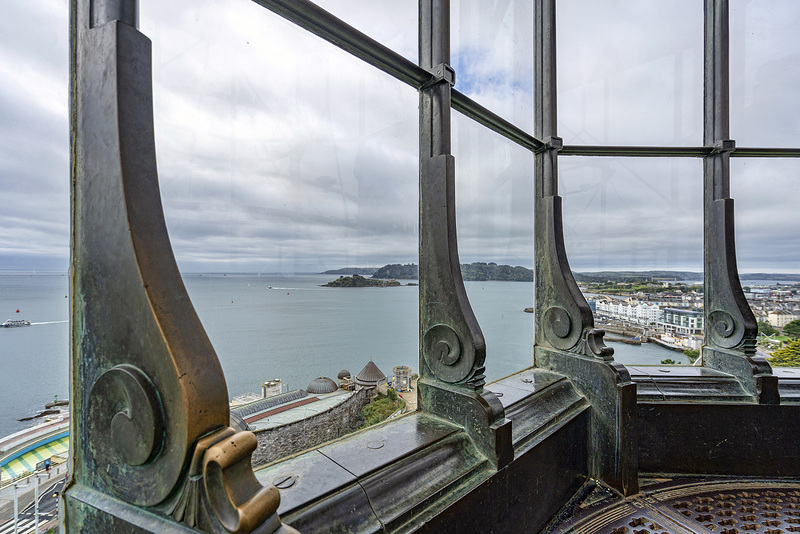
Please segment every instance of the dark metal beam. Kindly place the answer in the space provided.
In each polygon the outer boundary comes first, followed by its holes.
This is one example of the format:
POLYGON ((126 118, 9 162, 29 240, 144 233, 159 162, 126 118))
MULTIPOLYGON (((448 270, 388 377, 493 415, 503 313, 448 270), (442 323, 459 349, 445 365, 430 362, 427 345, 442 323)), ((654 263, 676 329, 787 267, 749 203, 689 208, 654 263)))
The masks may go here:
POLYGON ((578 145, 569 145, 564 147, 560 150, 559 155, 564 156, 595 156, 618 157, 705 157, 710 153, 711 149, 704 147, 666 147, 644 146, 600 146, 578 145))
POLYGON ((796 158, 800 157, 800 148, 780 148, 738 147, 729 155, 732 157, 768 158, 796 158))
MULTIPOLYGON (((614 157, 688 157, 699 158, 708 156, 715 152, 717 148, 703 147, 675 147, 653 146, 614 146, 566 145, 559 152, 560 156, 614 157)), ((800 148, 778 148, 738 147, 729 153, 730 157, 751 158, 800 158, 800 148)))
POLYGON ((308 0, 252 0, 256 3, 277 14, 398 79, 418 89, 432 78, 430 73, 389 48, 369 37, 308 0))
MULTIPOLYGON (((364 34, 308 0, 252 0, 256 3, 292 22, 403 82, 419 90, 425 85, 435 80, 432 73, 364 34)), ((452 90, 452 108, 525 148, 534 151, 540 149, 545 145, 529 133, 519 128, 476 102, 462 93, 452 90)))
POLYGON ((545 148, 544 143, 532 135, 497 115, 468 97, 456 90, 452 90, 451 99, 452 108, 459 112, 516 143, 522 147, 532 151, 538 151, 545 148))

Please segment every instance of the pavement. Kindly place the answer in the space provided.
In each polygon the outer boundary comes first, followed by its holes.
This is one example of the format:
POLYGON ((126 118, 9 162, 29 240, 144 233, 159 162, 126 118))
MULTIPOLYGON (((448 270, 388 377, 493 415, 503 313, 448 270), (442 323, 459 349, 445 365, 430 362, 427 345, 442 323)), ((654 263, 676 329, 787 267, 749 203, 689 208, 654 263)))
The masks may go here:
POLYGON ((412 382, 411 390, 404 392, 398 394, 406 403, 406 407, 407 411, 416 411, 417 407, 417 379, 412 382))

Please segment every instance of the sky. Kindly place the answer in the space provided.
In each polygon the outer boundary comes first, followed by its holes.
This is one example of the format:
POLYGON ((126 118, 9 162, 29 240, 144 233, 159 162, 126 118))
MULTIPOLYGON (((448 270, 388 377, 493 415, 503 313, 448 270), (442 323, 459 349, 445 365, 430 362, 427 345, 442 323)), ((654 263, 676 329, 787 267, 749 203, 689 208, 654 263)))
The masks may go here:
MULTIPOLYGON (((418 92, 247 0, 140 0, 140 30, 153 41, 154 112, 159 179, 166 220, 178 264, 183 272, 315 272, 342 267, 418 261, 418 92)), ((558 0, 558 132, 566 144, 702 145, 702 0, 558 0)), ((0 252, 0 271, 66 271, 69 262, 68 15, 64 0, 5 0, 0 8, 0 252)), ((564 200, 565 244, 573 270, 702 270, 702 161, 698 159, 561 157, 559 191, 564 200)), ((800 25, 800 5, 794 0, 731 0, 731 136, 739 146, 800 146, 800 42, 794 30, 800 25)), ((456 159, 457 227, 461 260, 533 266, 533 158, 529 152, 453 112, 453 152, 456 159)), ((530 35, 531 1, 452 1, 452 58, 458 89, 526 130, 533 129, 533 50, 530 35)), ((741 272, 800 272, 800 160, 747 160, 740 158, 731 160, 731 195, 735 199, 738 262, 741 272)), ((324 0, 321 6, 409 59, 416 62, 417 1, 324 0)))

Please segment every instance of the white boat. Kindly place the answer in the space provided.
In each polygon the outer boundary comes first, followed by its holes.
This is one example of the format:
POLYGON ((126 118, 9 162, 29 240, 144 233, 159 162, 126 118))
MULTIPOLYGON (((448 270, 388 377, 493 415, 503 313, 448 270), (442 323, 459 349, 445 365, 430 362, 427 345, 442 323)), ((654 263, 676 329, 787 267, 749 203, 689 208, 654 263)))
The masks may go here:
POLYGON ((31 322, 27 320, 8 320, 1 324, 0 323, 0 327, 9 328, 14 327, 18 327, 31 326, 31 322))

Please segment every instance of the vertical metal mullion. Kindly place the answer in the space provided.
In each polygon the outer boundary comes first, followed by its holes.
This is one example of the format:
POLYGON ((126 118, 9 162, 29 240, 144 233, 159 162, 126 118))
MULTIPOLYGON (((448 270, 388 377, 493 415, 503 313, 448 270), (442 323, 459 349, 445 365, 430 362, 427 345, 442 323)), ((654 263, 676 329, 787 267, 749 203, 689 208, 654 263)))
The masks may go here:
POLYGON ((455 74, 449 65, 449 0, 420 0, 420 65, 432 74, 432 80, 420 89, 420 230, 419 266, 420 330, 420 379, 418 383, 419 408, 463 426, 492 465, 497 468, 507 465, 514 457, 511 434, 511 422, 506 419, 503 405, 494 393, 484 389, 486 347, 484 338, 468 299, 462 278, 457 247, 455 203, 455 160, 451 153, 450 114, 451 93, 455 74))
POLYGON ((534 97, 534 137, 551 146, 542 152, 545 156, 541 173, 537 173, 538 196, 554 196, 558 194, 557 159, 557 150, 554 150, 551 142, 553 138, 557 138, 556 61, 556 37, 555 2, 550 0, 535 3, 534 18, 535 28, 534 32, 535 46, 534 60, 535 64, 534 97))
POLYGON ((730 156, 735 147, 734 141, 729 139, 729 0, 705 0, 704 49, 704 144, 711 149, 704 162, 704 330, 703 365, 736 376, 747 392, 762 403, 778 403, 777 379, 772 375, 769 364, 755 353, 757 323, 741 288, 736 261, 734 219, 734 203, 730 196, 730 156))
POLYGON ((613 349, 604 345, 604 331, 595 329, 592 311, 577 285, 570 269, 564 244, 563 231, 562 198, 558 196, 558 180, 557 157, 563 142, 557 137, 556 82, 556 0, 536 0, 535 5, 534 35, 535 49, 535 100, 534 134, 544 142, 545 148, 535 154, 535 337, 534 362, 536 366, 569 376, 592 405, 591 431, 596 446, 591 448, 588 459, 590 476, 601 479, 625 496, 638 492, 638 439, 635 432, 636 389, 626 368, 613 360, 613 349))
POLYGON ((718 147, 717 152, 705 160, 711 163, 712 167, 707 174, 706 187, 706 198, 711 201, 729 197, 729 152, 733 147, 732 143, 723 144, 729 137, 729 39, 728 0, 706 0, 705 15, 705 77, 704 90, 705 96, 704 119, 704 144, 708 147, 718 147), (715 157, 716 153, 725 157, 715 157))
MULTIPOLYGON (((577 347, 584 337, 584 330, 593 328, 594 322, 591 310, 576 284, 567 260, 563 239, 563 227, 561 207, 561 199, 558 195, 558 179, 557 156, 562 144, 557 136, 556 69, 556 0, 542 0, 535 3, 534 16, 534 62, 535 72, 534 135, 545 143, 545 148, 534 155, 535 189, 535 258, 536 345, 549 345, 561 350, 583 350, 577 347)), ((601 338, 595 346, 598 350, 597 356, 603 359, 611 359, 612 349, 602 346, 601 338)))
MULTIPOLYGON (((419 0, 420 66, 433 74, 432 80, 420 89, 420 365, 422 377, 459 385, 480 393, 484 382, 485 341, 466 295, 461 274, 457 248, 455 209, 455 162, 451 152, 451 92, 455 76, 450 66, 450 0, 419 0)), ((440 407, 428 406, 433 412, 440 407)))

